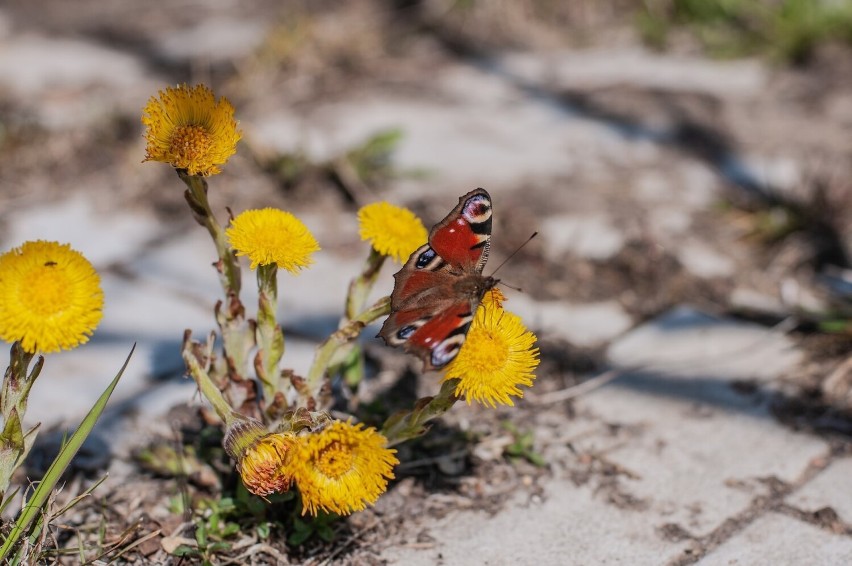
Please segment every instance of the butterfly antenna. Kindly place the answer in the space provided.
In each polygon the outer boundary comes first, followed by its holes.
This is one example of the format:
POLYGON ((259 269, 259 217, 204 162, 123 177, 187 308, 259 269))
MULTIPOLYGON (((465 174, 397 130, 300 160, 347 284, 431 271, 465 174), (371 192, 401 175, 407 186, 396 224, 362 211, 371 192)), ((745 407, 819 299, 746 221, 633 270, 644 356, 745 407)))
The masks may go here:
MULTIPOLYGON (((538 232, 536 231, 523 243, 517 248, 493 271, 491 275, 492 277, 511 259, 522 249, 535 237, 538 235, 538 232)), ((514 287, 509 287, 514 289, 514 287)), ((519 288, 515 290, 520 290, 519 288)))
POLYGON ((523 293, 523 289, 519 287, 517 287, 513 285, 508 284, 504 281, 500 281, 500 285, 521 293, 523 293))

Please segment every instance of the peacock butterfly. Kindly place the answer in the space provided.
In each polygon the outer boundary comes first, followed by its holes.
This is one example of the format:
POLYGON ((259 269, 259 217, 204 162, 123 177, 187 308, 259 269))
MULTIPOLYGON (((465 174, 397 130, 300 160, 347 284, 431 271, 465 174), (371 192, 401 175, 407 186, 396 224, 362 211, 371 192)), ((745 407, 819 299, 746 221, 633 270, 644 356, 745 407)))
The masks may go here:
POLYGON ((399 346, 421 358, 426 371, 444 367, 457 355, 465 339, 476 311, 485 293, 497 284, 498 279, 481 275, 489 253, 492 218, 492 205, 490 195, 481 187, 461 197, 457 206, 430 231, 428 242, 414 252, 399 272, 394 275, 395 283, 391 299, 391 312, 378 335, 390 346, 399 346))

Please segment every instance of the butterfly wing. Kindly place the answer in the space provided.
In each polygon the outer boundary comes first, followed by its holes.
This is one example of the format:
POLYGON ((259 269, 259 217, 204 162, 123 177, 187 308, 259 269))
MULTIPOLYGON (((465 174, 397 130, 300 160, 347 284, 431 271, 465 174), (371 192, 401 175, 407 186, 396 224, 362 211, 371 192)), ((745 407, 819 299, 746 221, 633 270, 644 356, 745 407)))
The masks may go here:
POLYGON ((488 256, 492 224, 492 208, 490 195, 483 189, 479 188, 461 197, 459 203, 447 217, 432 228, 429 237, 429 243, 433 250, 450 265, 464 269, 472 266, 477 274, 481 273, 488 256))
POLYGON ((391 313, 379 333, 388 345, 399 346, 423 359, 425 370, 441 368, 453 359, 463 343, 474 313, 486 286, 493 280, 480 276, 489 251, 491 224, 491 198, 485 190, 477 189, 460 198, 459 203, 444 220, 434 226, 430 233, 429 242, 414 252, 400 271, 394 275, 395 285, 391 298, 391 313))

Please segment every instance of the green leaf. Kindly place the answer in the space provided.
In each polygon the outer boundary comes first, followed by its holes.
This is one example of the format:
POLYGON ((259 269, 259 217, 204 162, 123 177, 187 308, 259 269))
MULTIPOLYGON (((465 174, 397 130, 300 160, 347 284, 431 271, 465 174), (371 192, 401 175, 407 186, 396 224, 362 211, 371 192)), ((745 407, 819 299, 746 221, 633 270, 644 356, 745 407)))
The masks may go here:
POLYGON ((292 533, 290 535, 287 540, 288 545, 293 546, 299 546, 309 539, 314 532, 310 529, 304 530, 296 530, 292 533))
POLYGON ((321 524, 317 526, 316 531, 317 535, 325 542, 331 542, 334 538, 335 534, 333 529, 329 525, 325 524, 321 524))
POLYGON ((526 458, 529 462, 537 467, 546 467, 547 463, 543 456, 535 452, 531 451, 525 455, 526 458))
POLYGON ((852 331, 852 320, 834 319, 836 320, 828 320, 820 322, 819 325, 820 330, 827 333, 843 333, 852 331))
POLYGON ((207 544, 207 528, 204 522, 198 522, 195 533, 195 538, 199 548, 205 548, 207 544))
POLYGON ((0 548, 0 561, 4 560, 9 554, 12 548, 26 532, 47 501, 50 494, 85 440, 91 432, 125 370, 135 349, 135 343, 123 365, 117 374, 72 435, 54 460, 40 483, 17 520, 0 548))
POLYGON ((231 546, 229 543, 223 542, 216 542, 209 545, 206 549, 208 553, 213 553, 217 552, 230 550, 231 546))
POLYGON ((171 552, 172 556, 180 557, 189 556, 194 556, 199 554, 198 550, 194 548, 184 544, 180 545, 171 552))
POLYGON ((17 467, 16 464, 25 447, 23 432, 17 409, 12 408, 7 419, 3 430, 0 434, 0 493, 5 493, 9 485, 12 475, 17 467))
POLYGON ((438 395, 431 397, 425 397, 418 400, 410 411, 393 414, 386 420, 381 432, 388 440, 388 447, 393 446, 401 442, 423 435, 428 429, 426 423, 430 420, 440 416, 450 409, 458 399, 454 394, 459 381, 456 377, 445 381, 442 385, 438 395))

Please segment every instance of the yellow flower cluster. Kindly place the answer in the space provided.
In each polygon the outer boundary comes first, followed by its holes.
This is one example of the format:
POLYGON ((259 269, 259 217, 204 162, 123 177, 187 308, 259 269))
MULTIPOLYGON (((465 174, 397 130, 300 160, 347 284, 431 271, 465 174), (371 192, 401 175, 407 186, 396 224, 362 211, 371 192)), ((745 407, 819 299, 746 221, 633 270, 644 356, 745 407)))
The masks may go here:
POLYGON ((302 512, 316 516, 319 511, 348 515, 375 503, 379 496, 386 491, 389 480, 394 478, 393 469, 398 462, 394 450, 386 447, 387 440, 374 429, 335 420, 320 431, 299 435, 288 433, 274 433, 259 438, 238 457, 238 468, 245 485, 253 494, 264 495, 287 490, 293 481, 297 484, 302 500, 302 512))
POLYGON ((446 368, 444 380, 455 378, 460 380, 455 394, 465 398, 468 404, 474 401, 496 407, 496 403, 513 406, 512 396, 523 397, 520 386, 532 386, 535 376, 534 371, 539 363, 539 349, 534 347, 536 336, 525 327, 518 316, 503 309, 502 304, 505 298, 499 290, 493 289, 487 293, 477 311, 466 339, 458 355, 446 368))

